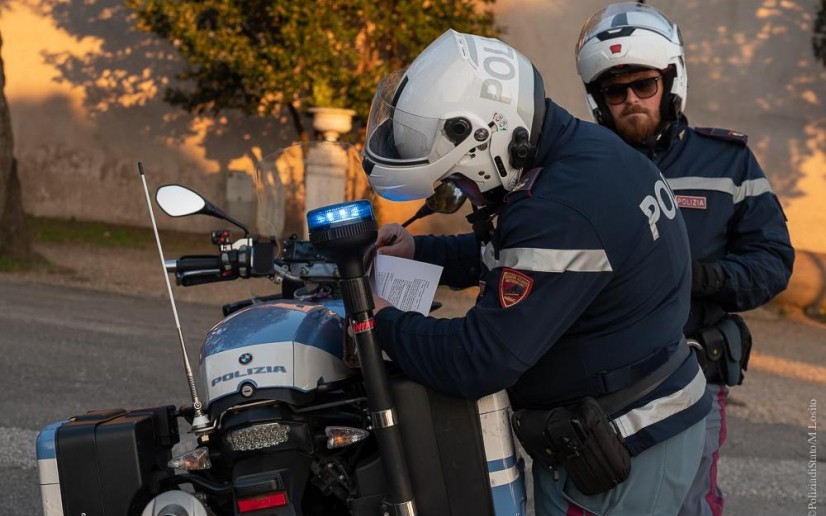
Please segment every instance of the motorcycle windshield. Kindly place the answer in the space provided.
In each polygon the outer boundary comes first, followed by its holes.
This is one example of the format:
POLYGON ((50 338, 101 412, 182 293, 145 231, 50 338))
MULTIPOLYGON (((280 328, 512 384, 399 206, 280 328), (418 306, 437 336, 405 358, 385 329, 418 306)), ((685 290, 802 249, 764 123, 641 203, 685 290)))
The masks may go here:
POLYGON ((346 143, 326 141, 313 141, 283 148, 265 157, 257 163, 254 178, 257 201, 257 211, 256 224, 258 233, 263 236, 289 237, 292 233, 306 239, 306 211, 325 206, 367 197, 369 187, 361 165, 361 154, 355 146, 346 143))

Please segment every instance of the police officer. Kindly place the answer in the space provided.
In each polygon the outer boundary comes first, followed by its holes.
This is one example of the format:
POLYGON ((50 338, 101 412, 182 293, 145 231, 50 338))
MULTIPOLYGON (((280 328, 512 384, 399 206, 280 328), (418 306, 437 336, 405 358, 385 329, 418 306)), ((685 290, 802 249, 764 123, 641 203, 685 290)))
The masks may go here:
POLYGON ((412 236, 396 224, 382 227, 377 242, 382 253, 443 265, 442 283, 455 287, 481 286, 477 302, 463 318, 439 319, 399 310, 376 298, 376 329, 383 348, 400 368, 413 379, 449 395, 476 398, 507 388, 515 409, 540 416, 543 430, 525 435, 531 440, 597 439, 606 449, 583 458, 616 473, 619 484, 608 489, 594 475, 582 474, 582 462, 554 463, 555 457, 534 457, 535 506, 538 516, 583 509, 604 514, 675 514, 700 462, 705 417, 712 403, 705 389, 705 379, 682 336, 689 305, 690 271, 688 243, 676 202, 655 166, 607 129, 576 119, 544 95, 543 78, 522 54, 498 40, 449 31, 429 45, 407 69, 385 77, 378 87, 369 117, 363 165, 373 190, 387 199, 400 201, 427 197, 439 181, 453 180, 474 203, 474 232, 455 236, 412 236), (609 409, 610 424, 593 415, 590 397, 609 409), (630 454, 630 474, 622 468, 630 454))
POLYGON ((747 145, 745 135, 731 130, 690 127, 684 114, 687 81, 682 39, 678 27, 654 7, 630 2, 608 6, 592 16, 583 27, 577 46, 577 68, 585 86, 588 105, 597 121, 617 132, 623 139, 651 159, 662 171, 683 213, 690 242, 692 262, 691 313, 684 332, 699 349, 698 356, 708 380, 708 391, 714 399, 712 412, 707 419, 707 437, 702 463, 680 515, 722 514, 723 497, 716 480, 718 452, 726 437, 725 406, 729 387, 742 382, 752 339, 741 317, 729 314, 759 307, 786 288, 791 274, 794 256, 782 209, 767 179, 747 145))

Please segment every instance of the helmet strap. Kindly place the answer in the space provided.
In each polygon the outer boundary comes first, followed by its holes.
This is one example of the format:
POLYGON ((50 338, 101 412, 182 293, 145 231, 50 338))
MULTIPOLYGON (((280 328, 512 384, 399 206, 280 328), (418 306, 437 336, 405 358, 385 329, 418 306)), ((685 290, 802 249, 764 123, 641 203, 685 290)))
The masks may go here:
POLYGON ((478 242, 483 245, 487 244, 491 239, 494 228, 493 220, 496 216, 502 205, 498 204, 490 204, 477 208, 475 205, 472 212, 465 217, 471 224, 475 235, 478 242))
POLYGON ((508 193, 503 186, 499 186, 488 191, 482 193, 482 196, 485 202, 484 206, 500 206, 504 201, 504 196, 508 193))

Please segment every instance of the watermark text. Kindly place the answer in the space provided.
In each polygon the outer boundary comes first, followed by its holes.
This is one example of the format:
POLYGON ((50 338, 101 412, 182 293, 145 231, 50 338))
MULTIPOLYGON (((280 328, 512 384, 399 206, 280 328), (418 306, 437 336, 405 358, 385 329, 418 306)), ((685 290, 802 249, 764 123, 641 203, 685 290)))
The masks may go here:
POLYGON ((807 516, 816 516, 818 507, 817 506, 818 499, 817 492, 817 453, 818 449, 817 434, 817 399, 810 399, 807 409, 807 470, 807 516))

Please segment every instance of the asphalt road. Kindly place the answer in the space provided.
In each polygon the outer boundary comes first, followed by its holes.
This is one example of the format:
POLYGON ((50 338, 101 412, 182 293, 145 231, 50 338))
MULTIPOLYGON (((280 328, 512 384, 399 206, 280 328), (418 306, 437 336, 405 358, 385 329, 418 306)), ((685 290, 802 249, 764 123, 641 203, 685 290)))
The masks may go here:
MULTIPOLYGON (((0 277, 0 353, 3 369, 0 387, 0 475, 0 515, 42 515, 34 447, 38 431, 47 424, 95 408, 133 407, 186 403, 188 396, 173 319, 167 301, 17 281, 8 277, 0 277)), ((726 515, 769 515, 826 514, 824 479, 826 474, 826 455, 821 444, 816 449, 819 486, 816 513, 808 513, 810 438, 812 416, 820 429, 826 425, 826 328, 794 322, 763 310, 747 314, 758 347, 745 385, 733 390, 728 409, 728 437, 720 462, 720 482, 727 494, 726 515)), ((193 368, 202 337, 220 315, 219 307, 181 302, 178 308, 193 368)), ((819 441, 824 434, 818 429, 816 436, 819 441)))

